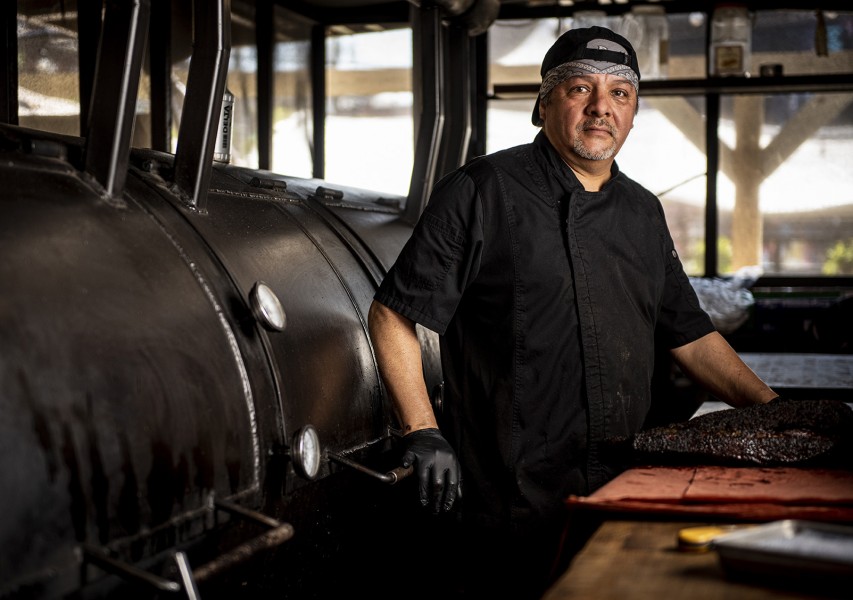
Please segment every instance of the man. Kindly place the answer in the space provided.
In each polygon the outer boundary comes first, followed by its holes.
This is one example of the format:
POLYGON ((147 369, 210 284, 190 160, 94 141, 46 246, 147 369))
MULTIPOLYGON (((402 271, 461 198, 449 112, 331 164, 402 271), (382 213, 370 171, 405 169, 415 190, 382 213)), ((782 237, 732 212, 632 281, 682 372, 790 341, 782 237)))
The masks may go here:
POLYGON ((558 548, 566 497, 591 493, 625 468, 606 455, 606 439, 638 432, 649 409, 655 344, 664 344, 684 371, 718 398, 736 406, 769 401, 777 395, 745 366, 703 313, 681 265, 657 198, 619 171, 614 159, 630 132, 638 105, 639 68, 630 42, 606 28, 595 27, 565 32, 544 56, 540 91, 532 121, 543 128, 533 142, 476 159, 439 181, 412 236, 374 298, 369 321, 381 372, 403 428, 404 464, 414 464, 422 503, 437 512, 458 509, 461 537, 451 543, 471 559, 463 568, 472 573, 475 552, 488 570, 472 577, 478 595, 491 584, 507 598, 540 597, 549 582, 549 568, 558 548), (415 322, 439 332, 445 381, 444 414, 435 419, 423 380, 415 322))

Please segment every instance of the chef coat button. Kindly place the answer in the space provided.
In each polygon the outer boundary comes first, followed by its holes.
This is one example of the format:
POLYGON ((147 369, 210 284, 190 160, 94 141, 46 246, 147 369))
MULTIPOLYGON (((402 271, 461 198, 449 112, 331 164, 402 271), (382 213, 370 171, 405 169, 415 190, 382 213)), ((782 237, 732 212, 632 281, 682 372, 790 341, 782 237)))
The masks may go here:
POLYGON ((677 252, 674 248, 671 252, 673 258, 677 258, 678 256, 677 252))

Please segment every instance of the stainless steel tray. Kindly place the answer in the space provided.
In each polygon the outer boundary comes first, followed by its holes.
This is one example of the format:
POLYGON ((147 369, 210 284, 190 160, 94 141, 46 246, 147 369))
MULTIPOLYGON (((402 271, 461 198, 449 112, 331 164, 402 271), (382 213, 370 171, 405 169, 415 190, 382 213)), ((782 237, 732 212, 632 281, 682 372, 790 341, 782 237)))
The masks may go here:
POLYGON ((853 582, 853 527, 798 520, 781 520, 724 534, 713 539, 712 548, 717 551, 722 566, 728 573, 738 575, 766 575, 786 578, 812 576, 822 580, 853 582))

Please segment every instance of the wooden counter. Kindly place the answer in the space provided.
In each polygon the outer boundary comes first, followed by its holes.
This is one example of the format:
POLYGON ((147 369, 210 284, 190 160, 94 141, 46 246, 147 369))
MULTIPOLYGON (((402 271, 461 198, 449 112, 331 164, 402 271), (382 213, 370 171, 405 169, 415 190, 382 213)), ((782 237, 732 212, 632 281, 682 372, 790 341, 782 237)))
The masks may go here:
POLYGON ((604 522, 575 557, 568 569, 544 596, 542 600, 664 600, 675 599, 704 600, 741 600, 834 598, 832 593, 814 593, 748 581, 741 582, 729 579, 721 566, 716 552, 683 552, 678 550, 677 537, 681 528, 706 524, 701 522, 609 520, 604 522))
POLYGON ((785 569, 771 568, 774 579, 768 582, 753 576, 748 580, 734 580, 723 570, 717 551, 685 552, 678 549, 678 532, 685 527, 712 524, 757 524, 786 519, 827 522, 849 526, 853 524, 853 471, 843 470, 791 468, 742 468, 706 466, 702 467, 654 467, 629 469, 588 497, 571 497, 566 501, 570 511, 561 566, 562 575, 542 600, 580 599, 601 600, 665 600, 685 598, 691 600, 754 600, 776 598, 852 598, 853 572, 844 581, 845 595, 836 594, 827 586, 839 586, 835 583, 823 581, 801 583, 804 577, 778 584, 788 574, 785 569), (574 535, 573 530, 586 523, 601 523, 592 535, 574 535))

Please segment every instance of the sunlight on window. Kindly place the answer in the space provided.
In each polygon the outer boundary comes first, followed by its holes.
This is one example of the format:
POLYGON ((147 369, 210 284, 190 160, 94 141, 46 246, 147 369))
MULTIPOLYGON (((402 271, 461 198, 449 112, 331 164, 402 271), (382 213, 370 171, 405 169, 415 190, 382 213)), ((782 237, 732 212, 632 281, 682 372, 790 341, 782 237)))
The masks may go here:
POLYGON ((397 29, 330 37, 327 41, 327 111, 325 147, 326 153, 326 178, 331 182, 366 188, 380 192, 404 195, 408 193, 413 163, 414 129, 412 114, 411 67, 411 29, 397 29))

